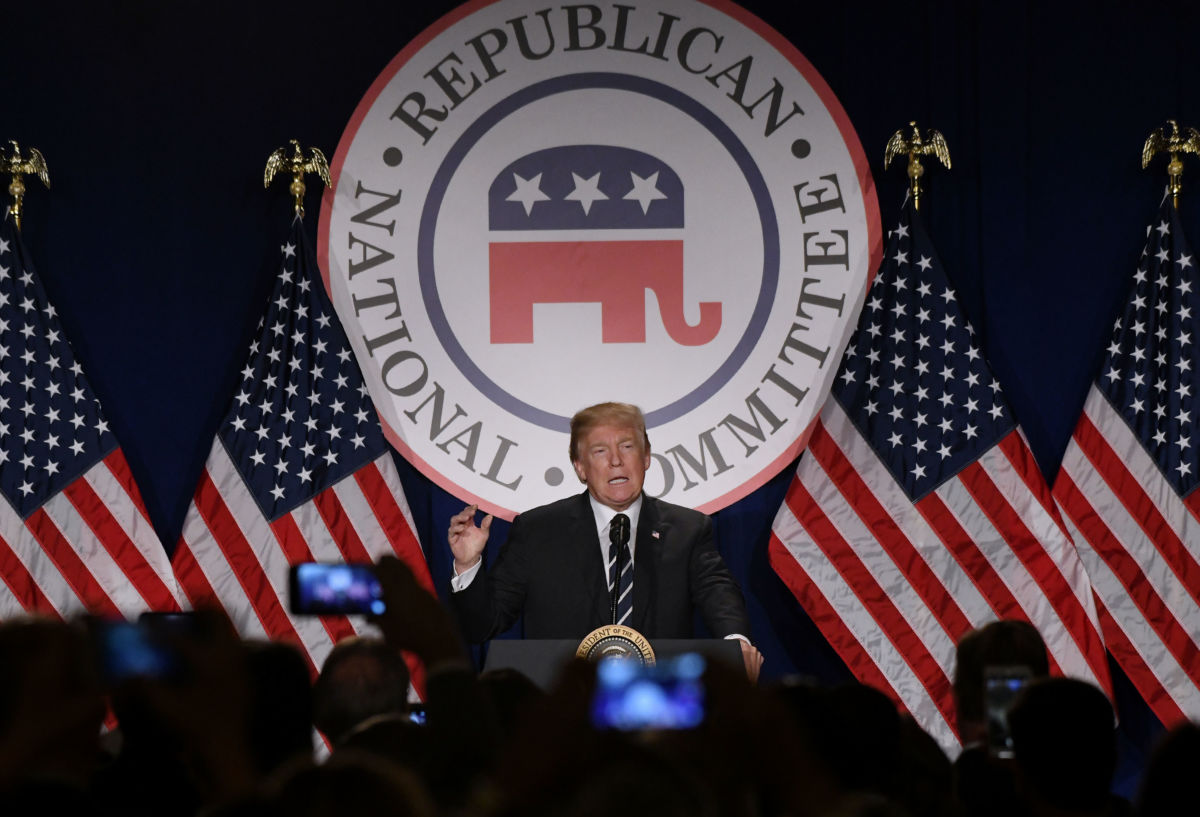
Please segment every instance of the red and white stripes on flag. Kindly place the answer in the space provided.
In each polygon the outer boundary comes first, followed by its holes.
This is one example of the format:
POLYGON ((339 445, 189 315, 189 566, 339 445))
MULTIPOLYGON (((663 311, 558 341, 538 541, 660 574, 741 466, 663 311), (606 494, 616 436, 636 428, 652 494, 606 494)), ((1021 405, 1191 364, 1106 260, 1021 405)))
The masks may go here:
POLYGON ((0 621, 31 612, 64 618, 83 612, 131 618, 146 610, 176 611, 183 601, 165 551, 151 525, 125 459, 35 271, 10 214, 0 220, 0 621))
POLYGON ((1001 617, 1030 621, 1045 638, 1054 669, 1110 688, 1090 585, 1073 547, 1058 524, 1045 484, 1020 433, 1013 431, 957 476, 914 503, 905 495, 835 401, 828 401, 773 526, 769 557, 774 568, 858 679, 891 694, 948 752, 958 751, 952 691, 954 645, 967 632, 1001 617))
MULTIPOLYGON (((302 222, 295 218, 289 240, 283 243, 281 268, 242 373, 242 381, 218 430, 196 489, 173 561, 180 582, 194 606, 223 606, 243 636, 285 640, 301 647, 315 673, 336 641, 367 629, 362 618, 293 616, 288 611, 288 567, 303 561, 371 563, 386 553, 403 559, 432 594, 432 583, 393 461, 358 366, 324 289, 302 222)), ((417 690, 423 689, 415 659, 409 660, 417 690)))
POLYGON ((1200 720, 1200 490, 1182 499, 1162 478, 1156 464, 1099 389, 1092 388, 1053 487, 1100 602, 1101 623, 1108 649, 1160 720, 1169 726, 1185 719, 1200 720))
POLYGON ((62 618, 84 613, 132 619, 145 610, 174 611, 182 610, 183 599, 166 554, 152 526, 121 450, 116 449, 22 521, 8 502, 0 500, 0 621, 30 612, 62 618))
POLYGON ((362 616, 293 616, 288 609, 288 566, 307 561, 370 563, 389 553, 413 567, 421 583, 434 592, 394 464, 387 453, 318 494, 314 499, 271 522, 261 513, 219 439, 214 444, 194 496, 173 561, 180 582, 194 607, 223 607, 243 637, 286 641, 301 647, 313 672, 318 670, 334 644, 346 636, 370 632, 362 616))
POLYGON ((1195 431, 1200 420, 1200 300, 1197 266, 1176 209, 1168 196, 1150 227, 1123 313, 1116 321, 1103 361, 1065 455, 1053 489, 1098 594, 1104 635, 1111 653, 1164 725, 1200 717, 1200 437, 1195 431))
POLYGON ((1043 635, 1054 669, 1110 688, 1091 585, 1041 475, 977 343, 914 207, 906 202, 833 385, 774 526, 769 556, 775 569, 859 680, 890 693, 950 753, 958 751, 952 685, 956 643, 970 630, 999 618, 1027 620, 1043 635))

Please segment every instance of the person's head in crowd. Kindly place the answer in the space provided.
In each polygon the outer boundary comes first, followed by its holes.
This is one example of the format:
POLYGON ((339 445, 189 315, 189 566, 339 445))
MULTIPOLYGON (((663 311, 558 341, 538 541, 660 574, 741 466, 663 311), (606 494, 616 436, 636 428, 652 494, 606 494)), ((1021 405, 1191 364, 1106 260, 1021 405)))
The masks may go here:
POLYGON ((983 742, 988 734, 984 701, 985 675, 988 667, 1021 667, 1027 669, 1031 678, 1043 678, 1049 674, 1049 660, 1045 644, 1035 627, 1026 621, 1016 620, 997 620, 966 634, 957 644, 953 685, 958 731, 964 746, 983 742))
POLYGON ((415 776, 401 767, 364 753, 343 750, 334 754, 324 764, 301 763, 283 770, 265 789, 266 813, 298 817, 331 817, 335 815, 369 815, 373 817, 433 817, 435 810, 427 792, 415 776))
POLYGON ((667 813, 718 814, 727 817, 788 814, 792 817, 817 817, 820 813, 812 795, 816 767, 801 758, 783 705, 765 690, 749 685, 743 667, 710 660, 703 675, 705 710, 702 722, 689 728, 623 731, 595 723, 596 666, 579 660, 569 663, 545 698, 530 712, 528 722, 504 752, 495 777, 497 807, 492 814, 526 817, 601 814, 619 809, 622 815, 667 813), (669 807, 661 802, 664 793, 674 799, 669 807), (642 797, 635 792, 653 790, 658 793, 642 797))
POLYGON ((606 817, 617 813, 626 817, 716 817, 719 813, 713 792, 706 782, 669 750, 667 746, 620 733, 607 733, 601 737, 601 746, 593 760, 594 768, 579 777, 573 787, 553 810, 563 817, 606 817))
POLYGON ((1009 713, 1009 727, 1011 732, 1018 792, 1035 815, 1065 813, 1075 815, 1103 814, 1110 802, 1110 787, 1116 763, 1115 721, 1112 706, 1102 691, 1088 683, 1070 678, 1042 678, 1022 690, 1009 713))
POLYGON ((900 715, 892 698, 869 686, 853 682, 825 688, 800 680, 788 680, 776 687, 773 694, 786 705, 794 721, 801 749, 798 762, 814 768, 805 785, 808 796, 819 814, 917 814, 935 817, 955 814, 951 794, 951 763, 935 741, 909 717, 900 715))
POLYGON ((312 692, 308 667, 300 653, 292 646, 276 642, 254 642, 245 642, 247 672, 250 688, 249 722, 248 727, 251 751, 260 774, 267 774, 294 756, 312 756, 312 692))
POLYGON ((880 691, 864 684, 844 683, 826 690, 825 701, 824 741, 833 749, 835 772, 846 788, 860 792, 873 792, 889 796, 893 794, 900 747, 900 716, 893 701, 880 691))
POLYGON ((70 787, 82 785, 95 770, 100 758, 99 734, 105 711, 99 676, 82 630, 66 623, 40 618, 26 618, 0 623, 0 789, 50 780, 70 787))
POLYGON ((890 797, 896 791, 895 778, 899 756, 901 722, 895 704, 880 691, 859 683, 847 683, 827 688, 797 687, 788 691, 789 704, 804 729, 840 793, 872 793, 890 797))
POLYGON ((157 667, 129 667, 134 671, 109 676, 111 706, 118 722, 121 738, 116 758, 97 776, 92 788, 96 811, 103 814, 191 816, 235 791, 251 786, 259 777, 251 736, 255 702, 248 668, 249 654, 226 615, 215 609, 200 609, 186 615, 139 618, 138 627, 169 659, 157 667))
POLYGON ((811 804, 813 813, 822 814, 833 811, 845 795, 843 785, 834 770, 836 762, 831 755, 825 740, 828 730, 824 699, 828 691, 811 679, 797 676, 786 678, 766 689, 781 705, 788 716, 787 730, 794 736, 797 748, 794 762, 800 769, 806 769, 805 800, 811 804))
POLYGON ((503 735, 510 736, 518 729, 532 707, 544 699, 546 693, 526 675, 513 668, 487 670, 479 676, 479 680, 488 695, 493 706, 503 735))
POLYGON ((927 817, 949 817, 958 813, 957 804, 953 797, 954 778, 951 760, 933 737, 921 728, 911 716, 905 715, 900 718, 898 766, 894 799, 907 806, 910 813, 927 817))
MULTIPOLYGON (((435 779, 440 758, 436 754, 433 737, 430 730, 406 718, 385 716, 370 717, 353 727, 340 738, 334 749, 333 756, 339 756, 344 753, 359 754, 369 754, 413 771, 431 791, 442 782, 435 779)), ((457 785, 461 785, 461 780, 456 780, 457 785)))
POLYGON ((844 796, 830 809, 823 812, 821 817, 912 817, 912 813, 900 805, 885 797, 875 794, 850 793, 844 796))
POLYGON ((1195 776, 1200 770, 1200 725, 1185 721, 1175 727, 1163 737, 1155 748, 1145 772, 1137 801, 1139 817, 1173 817, 1195 808, 1196 792, 1195 776))
POLYGON ((399 652, 377 639, 354 637, 339 642, 329 654, 313 687, 313 723, 331 742, 338 743, 356 726, 370 718, 381 716, 405 717, 408 707, 409 671, 399 652))

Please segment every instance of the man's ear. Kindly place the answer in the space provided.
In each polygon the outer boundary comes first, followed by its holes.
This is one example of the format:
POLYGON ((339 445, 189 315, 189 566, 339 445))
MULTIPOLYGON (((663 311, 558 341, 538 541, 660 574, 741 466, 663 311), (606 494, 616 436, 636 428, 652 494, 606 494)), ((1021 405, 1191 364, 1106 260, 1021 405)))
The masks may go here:
POLYGON ((580 462, 573 460, 572 464, 580 482, 586 484, 586 478, 583 467, 580 462))

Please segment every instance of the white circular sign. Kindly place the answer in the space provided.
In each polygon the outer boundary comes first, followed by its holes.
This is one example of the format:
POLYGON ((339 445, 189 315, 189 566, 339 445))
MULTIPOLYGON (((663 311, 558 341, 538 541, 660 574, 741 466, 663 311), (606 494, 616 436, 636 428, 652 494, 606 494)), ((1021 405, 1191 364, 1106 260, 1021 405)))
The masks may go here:
POLYGON ((335 183, 323 201, 320 240, 327 283, 391 442, 424 473, 448 490, 506 518, 579 489, 568 459, 568 420, 579 408, 609 399, 636 403, 646 415, 653 455, 646 491, 711 513, 755 489, 798 454, 826 395, 881 251, 878 209, 866 159, 836 98, 801 54, 761 21, 731 3, 682 0, 549 7, 524 0, 463 5, 403 49, 368 91, 347 128, 333 160, 335 183))

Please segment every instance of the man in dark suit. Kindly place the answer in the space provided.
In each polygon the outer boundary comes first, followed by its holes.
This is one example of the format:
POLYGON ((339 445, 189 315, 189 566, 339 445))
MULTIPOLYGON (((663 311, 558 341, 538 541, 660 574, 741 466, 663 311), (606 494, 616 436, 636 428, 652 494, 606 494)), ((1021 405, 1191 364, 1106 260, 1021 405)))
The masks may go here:
POLYGON ((650 461, 650 447, 641 410, 629 404, 605 403, 582 410, 571 420, 571 461, 587 492, 522 513, 514 521, 508 539, 491 571, 482 570, 481 558, 492 519, 490 515, 475 525, 475 506, 469 506, 451 520, 448 537, 455 562, 451 598, 468 640, 481 642, 508 628, 523 614, 526 638, 581 638, 599 626, 612 623, 610 601, 609 527, 619 515, 628 518, 631 532, 629 543, 633 561, 632 604, 626 624, 649 638, 692 638, 693 609, 698 609, 714 636, 739 638, 748 673, 755 679, 763 658, 748 640, 749 624, 742 594, 714 546, 711 521, 706 515, 644 495, 641 490, 650 461))

